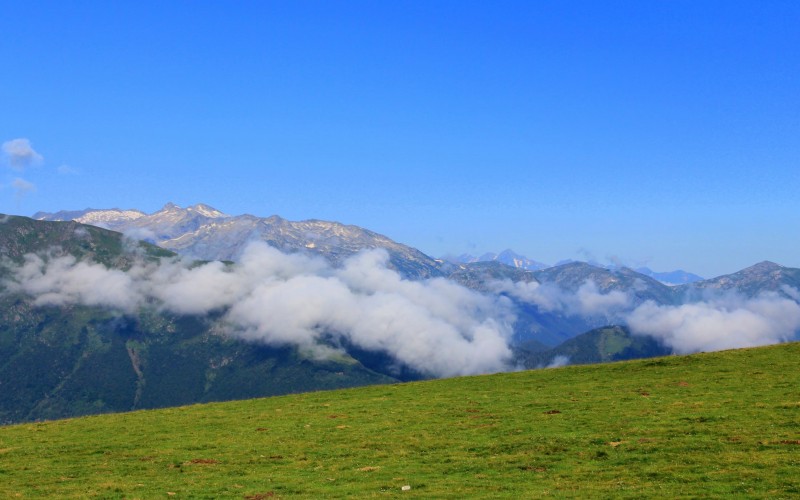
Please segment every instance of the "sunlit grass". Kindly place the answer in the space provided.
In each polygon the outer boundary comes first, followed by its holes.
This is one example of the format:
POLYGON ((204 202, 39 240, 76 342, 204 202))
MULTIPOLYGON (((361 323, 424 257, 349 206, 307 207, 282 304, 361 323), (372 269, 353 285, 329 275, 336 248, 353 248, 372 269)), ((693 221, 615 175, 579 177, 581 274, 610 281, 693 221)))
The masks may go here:
POLYGON ((800 376, 797 368, 800 344, 628 362, 374 387, 58 421, 0 428, 0 497, 81 497, 126 498, 185 497, 197 498, 358 497, 491 497, 588 496, 601 497, 794 496, 800 494, 800 376))

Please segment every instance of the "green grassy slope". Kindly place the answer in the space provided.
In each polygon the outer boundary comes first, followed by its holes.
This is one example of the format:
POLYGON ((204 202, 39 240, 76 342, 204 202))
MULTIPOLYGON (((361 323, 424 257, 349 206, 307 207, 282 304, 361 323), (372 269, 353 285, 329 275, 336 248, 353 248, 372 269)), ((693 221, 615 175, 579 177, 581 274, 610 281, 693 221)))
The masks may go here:
POLYGON ((487 497, 528 498, 544 496, 591 497, 715 497, 730 496, 788 497, 800 494, 800 343, 761 348, 617 363, 382 386, 102 416, 0 428, 0 496, 5 497, 201 498, 360 497, 487 497))

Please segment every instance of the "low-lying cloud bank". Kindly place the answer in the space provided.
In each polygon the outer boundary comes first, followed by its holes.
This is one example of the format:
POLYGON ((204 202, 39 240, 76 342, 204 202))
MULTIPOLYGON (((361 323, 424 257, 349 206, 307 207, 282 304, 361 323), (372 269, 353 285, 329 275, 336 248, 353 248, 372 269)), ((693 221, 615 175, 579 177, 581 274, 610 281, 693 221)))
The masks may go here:
POLYGON ((510 370, 512 353, 509 345, 514 319, 508 298, 483 295, 441 278, 419 281, 407 281, 386 266, 388 255, 382 250, 363 252, 347 260, 341 268, 334 268, 321 259, 299 254, 285 254, 263 243, 253 243, 246 249, 240 262, 229 266, 217 261, 194 266, 181 260, 136 265, 127 271, 109 269, 98 263, 80 262, 70 256, 44 258, 30 253, 21 266, 14 268, 6 288, 32 295, 37 305, 57 305, 76 304, 110 307, 130 314, 146 303, 178 314, 204 314, 214 311, 223 312, 223 322, 231 334, 249 340, 275 345, 294 345, 323 357, 335 350, 338 341, 369 350, 386 352, 400 362, 422 373, 435 376, 449 376, 510 370))
POLYGON ((23 265, 12 266, 6 289, 31 295, 37 305, 61 305, 78 304, 111 308, 132 315, 145 305, 178 314, 202 315, 217 312, 227 332, 242 339, 274 345, 292 345, 322 357, 337 351, 339 345, 352 345, 365 350, 383 352, 412 369, 431 376, 449 376, 513 370, 511 343, 515 318, 511 299, 536 305, 540 312, 589 317, 605 324, 627 324, 634 334, 654 337, 678 354, 771 344, 791 340, 800 329, 800 294, 794 287, 748 299, 731 293, 679 305, 662 305, 649 301, 636 305, 632 292, 614 291, 604 293, 590 280, 571 293, 551 284, 498 281, 491 286, 495 294, 481 294, 442 278, 409 282, 387 267, 388 255, 382 250, 362 252, 335 268, 321 258, 300 254, 285 254, 259 241, 248 246, 239 262, 230 266, 214 261, 198 265, 178 259, 136 264, 127 271, 106 268, 103 264, 76 260, 73 256, 26 256, 23 265))
POLYGON ((800 305, 796 302, 773 293, 766 293, 749 300, 737 295, 727 295, 706 301, 673 306, 660 306, 651 301, 643 303, 627 315, 627 323, 633 333, 651 336, 659 340, 679 354, 774 344, 791 340, 800 328, 800 305))
POLYGON ((632 293, 616 290, 603 294, 592 280, 587 280, 572 294, 551 283, 527 282, 495 281, 493 288, 518 300, 537 306, 540 311, 547 313, 555 312, 573 316, 601 317, 610 323, 627 324, 633 334, 651 336, 679 354, 766 345, 792 340, 800 329, 800 291, 785 286, 781 289, 785 296, 770 291, 752 299, 728 292, 715 295, 708 290, 704 300, 677 305, 660 305, 650 300, 635 306, 632 293))
POLYGON ((609 318, 614 316, 620 311, 630 308, 632 300, 629 294, 618 290, 602 293, 594 281, 588 280, 581 285, 578 290, 572 293, 550 283, 527 282, 506 280, 493 282, 492 289, 497 292, 505 293, 519 300, 535 305, 543 312, 555 312, 578 316, 599 316, 609 318))

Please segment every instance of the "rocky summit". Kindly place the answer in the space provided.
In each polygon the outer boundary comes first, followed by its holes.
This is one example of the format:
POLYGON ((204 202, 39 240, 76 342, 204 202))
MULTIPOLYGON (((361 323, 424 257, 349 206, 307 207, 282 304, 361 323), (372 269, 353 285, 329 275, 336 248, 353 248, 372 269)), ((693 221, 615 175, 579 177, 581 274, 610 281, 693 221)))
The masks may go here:
POLYGON ((34 215, 34 219, 52 221, 72 220, 82 223, 95 225, 121 232, 136 239, 142 239, 189 257, 202 260, 236 261, 248 244, 254 241, 263 241, 285 252, 305 252, 321 256, 335 265, 360 251, 368 249, 385 249, 389 256, 389 266, 408 278, 415 279, 442 276, 441 263, 414 248, 398 243, 385 236, 357 226, 319 220, 290 221, 275 215, 268 217, 245 215, 231 216, 205 204, 199 204, 183 208, 169 202, 160 210, 150 214, 135 210, 105 209, 88 209, 81 211, 40 212, 34 215))

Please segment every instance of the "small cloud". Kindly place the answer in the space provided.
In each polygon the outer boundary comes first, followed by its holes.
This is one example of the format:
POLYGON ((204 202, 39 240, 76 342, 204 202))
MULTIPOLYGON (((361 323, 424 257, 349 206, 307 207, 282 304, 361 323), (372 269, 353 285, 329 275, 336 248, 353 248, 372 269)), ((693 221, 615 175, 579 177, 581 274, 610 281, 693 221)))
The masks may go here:
POLYGON ((545 368, 556 368, 566 366, 570 363, 570 357, 563 355, 556 355, 553 359, 545 368))
POLYGON ((7 159, 9 166, 15 170, 21 171, 29 167, 38 165, 42 163, 45 158, 33 149, 29 140, 24 138, 18 138, 7 141, 2 144, 2 150, 7 159))
POLYGON ((14 189, 15 195, 15 199, 19 201, 27 194, 35 191, 36 189, 35 185, 23 179, 19 178, 15 178, 11 183, 12 188, 14 189))
POLYGON ((620 290, 611 290, 606 293, 602 292, 593 280, 587 280, 574 292, 567 291, 552 283, 525 282, 521 281, 515 282, 507 279, 500 281, 496 281, 490 284, 495 292, 505 293, 521 301, 536 305, 543 312, 563 312, 572 316, 599 317, 605 316, 607 319, 615 316, 620 312, 628 309, 631 305, 632 299, 629 294, 620 290))
POLYGON ((144 241, 155 244, 157 239, 156 233, 147 228, 141 227, 134 227, 123 232, 124 236, 129 240, 132 240, 133 242, 144 241))
POLYGON ((58 174, 65 175, 78 175, 80 172, 76 169, 68 165, 64 164, 61 164, 57 169, 58 174))

